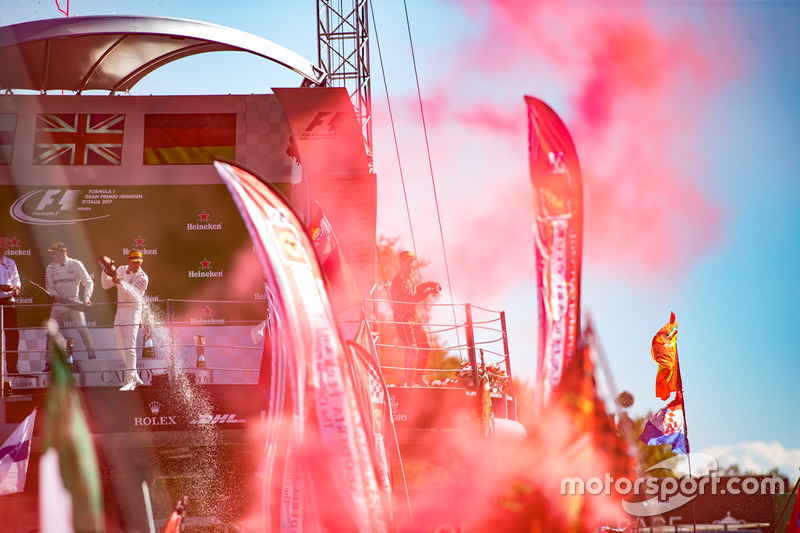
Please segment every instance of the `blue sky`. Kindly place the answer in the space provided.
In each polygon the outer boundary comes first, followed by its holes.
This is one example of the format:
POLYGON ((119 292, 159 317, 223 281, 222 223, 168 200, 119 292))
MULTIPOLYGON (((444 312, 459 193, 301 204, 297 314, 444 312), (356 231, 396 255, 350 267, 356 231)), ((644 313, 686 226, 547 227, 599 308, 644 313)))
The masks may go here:
MULTIPOLYGON (((431 262, 422 277, 445 280, 443 249, 447 254, 454 300, 506 311, 514 373, 531 379, 535 371, 537 315, 524 95, 547 101, 571 130, 582 165, 586 199, 582 307, 591 317, 618 387, 635 395, 634 415, 663 406, 653 393, 655 366, 649 355, 650 339, 675 311, 680 329, 678 344, 686 393, 686 414, 693 451, 713 450, 732 461, 763 467, 775 465, 794 478, 800 465, 800 431, 794 413, 800 401, 796 331, 800 325, 798 266, 800 215, 800 152, 795 146, 800 136, 800 2, 492 2, 430 0, 409 2, 408 11, 428 133, 445 248, 439 239, 437 213, 417 102, 415 75, 402 2, 376 4, 371 56, 376 170, 379 176, 379 234, 400 238, 401 246, 410 247, 412 230, 419 254, 431 262), (388 118, 377 45, 379 40, 395 120, 412 221, 409 228, 388 118)), ((316 60, 316 2, 104 1, 71 1, 69 15, 134 14, 187 18, 233 27, 274 41, 311 60, 316 60)), ((145 79, 134 93, 256 92, 299 83, 296 76, 264 66, 262 60, 229 54, 209 54, 214 57, 184 60, 145 79), (254 83, 263 74, 267 85, 254 83)), ((63 16, 52 1, 12 1, 3 6, 0 25, 63 16)))

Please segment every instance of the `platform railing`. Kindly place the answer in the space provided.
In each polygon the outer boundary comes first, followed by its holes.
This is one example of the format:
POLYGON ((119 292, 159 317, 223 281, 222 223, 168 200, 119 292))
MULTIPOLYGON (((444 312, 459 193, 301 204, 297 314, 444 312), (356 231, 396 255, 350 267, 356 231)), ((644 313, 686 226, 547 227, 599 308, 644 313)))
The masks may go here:
MULTIPOLYGON (((159 360, 170 372, 177 368, 202 368, 214 375, 234 375, 227 380, 236 383, 256 383, 263 346, 263 342, 253 342, 251 330, 260 324, 259 320, 222 319, 218 321, 188 318, 185 313, 176 312, 176 303, 191 306, 211 306, 224 305, 252 307, 261 303, 249 301, 185 300, 152 300, 145 303, 145 320, 140 328, 135 345, 126 347, 136 349, 139 369, 149 367, 148 361, 159 360), (152 345, 146 346, 145 324, 152 334, 152 345), (224 364, 233 360, 238 364, 224 364)), ((96 359, 88 360, 88 352, 74 323, 59 324, 62 335, 74 342, 72 349, 68 349, 68 356, 72 356, 75 368, 78 372, 87 374, 109 372, 108 365, 122 366, 113 335, 117 302, 96 302, 87 311, 88 329, 93 341, 96 359), (92 324, 91 314, 105 313, 104 325, 92 324)), ((18 369, 21 375, 37 377, 47 375, 46 367, 48 355, 46 327, 44 323, 38 327, 24 326, 15 328, 20 334, 18 369)), ((6 325, 0 312, 0 383, 4 383, 9 377, 6 365, 6 325)), ((16 303, 17 313, 20 318, 23 314, 37 313, 46 318, 53 304, 30 304, 16 303), (35 308, 46 308, 43 312, 35 308)), ((263 303, 263 315, 267 314, 267 305, 263 303)))
MULTIPOLYGON (((144 328, 140 328, 135 347, 140 368, 155 359, 167 361, 169 368, 203 368, 238 383, 256 383, 264 344, 251 339, 252 330, 262 321, 224 319, 220 325, 214 319, 205 320, 190 317, 184 309, 200 306, 254 306, 262 303, 249 301, 190 300, 168 299, 146 301, 145 308, 146 323, 152 333, 152 358, 145 349, 144 328)), ((468 304, 432 304, 425 307, 428 312, 424 326, 432 341, 430 351, 445 354, 456 366, 441 368, 434 366, 425 369, 434 386, 459 387, 475 391, 480 378, 487 376, 493 394, 508 402, 513 397, 512 378, 504 313, 468 304)), ((368 321, 382 364, 384 375, 390 382, 392 373, 405 372, 405 350, 422 348, 400 345, 391 312, 392 300, 365 299, 366 308, 375 310, 373 317, 368 321), (401 364, 392 364, 388 355, 400 356, 401 364)), ((90 319, 88 327, 93 339, 97 360, 111 362, 122 368, 113 337, 116 302, 96 302, 87 312, 87 319, 99 312, 105 313, 104 325, 96 325, 90 319)), ((20 334, 19 359, 20 371, 28 375, 46 375, 45 364, 47 359, 46 330, 44 324, 38 327, 17 327, 20 334)), ((87 351, 73 324, 62 324, 62 334, 75 340, 72 353, 77 371, 88 374, 109 371, 87 360, 87 351)), ((17 303, 18 317, 35 308, 48 308, 39 315, 48 316, 51 304, 27 304, 17 303)), ((0 374, 6 381, 5 337, 2 333, 2 364, 0 374)), ((7 330, 0 312, 0 334, 7 330)), ((267 315, 267 303, 263 302, 263 317, 267 315)))
POLYGON ((501 397, 504 404, 506 417, 516 419, 515 405, 513 401, 512 376, 505 319, 505 313, 469 304, 427 304, 419 307, 423 326, 431 340, 431 348, 402 345, 397 330, 397 322, 393 320, 392 305, 405 303, 384 299, 371 298, 365 300, 366 308, 371 310, 372 316, 367 320, 381 361, 381 368, 388 383, 400 378, 408 369, 404 363, 407 350, 413 350, 443 353, 448 359, 457 361, 459 367, 431 367, 432 357, 428 357, 429 365, 424 372, 435 379, 429 379, 430 386, 460 387, 473 391, 477 390, 480 379, 484 376, 488 377, 491 394, 501 397), (396 364, 391 360, 399 358, 404 364, 396 364))

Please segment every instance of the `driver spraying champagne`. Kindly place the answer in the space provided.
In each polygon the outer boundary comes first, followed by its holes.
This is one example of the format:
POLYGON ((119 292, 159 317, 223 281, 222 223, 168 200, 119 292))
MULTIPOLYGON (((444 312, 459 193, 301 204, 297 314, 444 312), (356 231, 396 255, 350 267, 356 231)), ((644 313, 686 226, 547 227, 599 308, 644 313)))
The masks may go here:
POLYGON ((148 277, 141 267, 143 260, 141 251, 131 250, 128 256, 128 265, 124 265, 117 268, 112 260, 106 256, 102 257, 98 261, 102 269, 101 282, 103 288, 108 289, 113 286, 117 286, 117 310, 114 323, 114 332, 115 346, 122 361, 127 376, 126 383, 119 389, 124 391, 133 390, 143 383, 136 370, 136 338, 142 319, 144 303, 144 295, 149 281, 148 277))

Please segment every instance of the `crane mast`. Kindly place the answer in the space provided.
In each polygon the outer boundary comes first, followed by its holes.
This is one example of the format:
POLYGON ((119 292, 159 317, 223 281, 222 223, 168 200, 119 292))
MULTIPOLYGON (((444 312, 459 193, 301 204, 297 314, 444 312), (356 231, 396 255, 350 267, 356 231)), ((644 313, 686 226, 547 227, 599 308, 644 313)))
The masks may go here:
POLYGON ((355 109, 362 130, 371 169, 373 160, 372 139, 371 87, 369 49, 369 21, 367 0, 317 0, 318 28, 318 57, 319 65, 328 75, 327 82, 330 87, 345 87, 355 109))

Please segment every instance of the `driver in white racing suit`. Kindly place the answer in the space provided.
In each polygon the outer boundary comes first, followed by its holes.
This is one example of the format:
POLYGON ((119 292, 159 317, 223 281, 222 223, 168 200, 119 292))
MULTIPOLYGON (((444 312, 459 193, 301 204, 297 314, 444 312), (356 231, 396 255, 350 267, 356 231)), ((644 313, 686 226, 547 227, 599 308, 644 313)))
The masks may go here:
POLYGON ((141 267, 143 260, 142 252, 135 250, 131 250, 128 259, 128 265, 118 267, 112 277, 104 271, 101 275, 101 283, 104 289, 108 289, 115 285, 117 286, 117 308, 114 331, 115 345, 128 375, 126 383, 119 389, 124 391, 133 390, 143 383, 136 370, 136 338, 142 319, 144 303, 144 295, 149 281, 148 277, 141 267))
POLYGON ((65 321, 71 322, 73 327, 77 330, 88 352, 88 359, 96 359, 92 337, 87 326, 84 309, 89 306, 94 286, 94 282, 81 261, 67 256, 67 246, 61 242, 55 242, 48 249, 51 255, 52 261, 46 268, 45 279, 45 287, 53 303, 49 317, 54 320, 63 328, 65 321), (84 287, 83 299, 80 298, 80 286, 81 282, 84 287))

